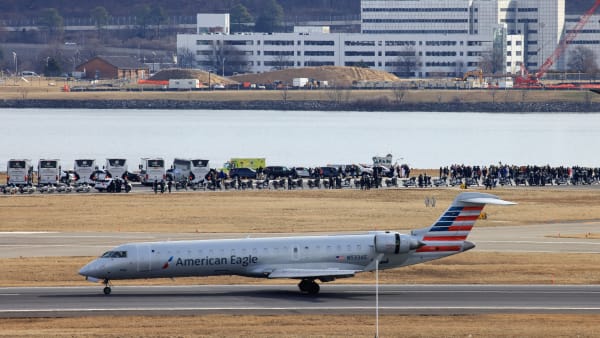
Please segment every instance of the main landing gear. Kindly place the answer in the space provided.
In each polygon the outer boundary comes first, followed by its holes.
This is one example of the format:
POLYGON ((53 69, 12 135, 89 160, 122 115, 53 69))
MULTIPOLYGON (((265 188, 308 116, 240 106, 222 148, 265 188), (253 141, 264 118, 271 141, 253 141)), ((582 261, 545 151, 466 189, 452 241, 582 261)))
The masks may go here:
POLYGON ((305 293, 310 295, 314 295, 318 294, 320 290, 320 286, 313 280, 315 279, 303 279, 298 285, 299 288, 302 293, 305 293))
POLYGON ((106 278, 103 282, 103 283, 105 286, 103 290, 103 291, 105 295, 110 295, 111 291, 110 281, 107 279, 106 278))

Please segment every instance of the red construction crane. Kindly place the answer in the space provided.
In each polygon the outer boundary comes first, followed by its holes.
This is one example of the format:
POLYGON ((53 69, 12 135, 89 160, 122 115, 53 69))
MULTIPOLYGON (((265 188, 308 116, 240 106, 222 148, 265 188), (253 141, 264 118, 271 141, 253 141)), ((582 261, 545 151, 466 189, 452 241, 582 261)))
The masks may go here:
POLYGON ((587 10, 573 29, 567 31, 567 33, 550 56, 546 60, 535 74, 530 74, 524 66, 522 68, 522 75, 515 78, 515 87, 520 88, 534 88, 541 87, 542 85, 539 80, 564 53, 568 46, 576 37, 586 24, 590 18, 600 5, 600 0, 596 0, 593 6, 588 11, 587 10))

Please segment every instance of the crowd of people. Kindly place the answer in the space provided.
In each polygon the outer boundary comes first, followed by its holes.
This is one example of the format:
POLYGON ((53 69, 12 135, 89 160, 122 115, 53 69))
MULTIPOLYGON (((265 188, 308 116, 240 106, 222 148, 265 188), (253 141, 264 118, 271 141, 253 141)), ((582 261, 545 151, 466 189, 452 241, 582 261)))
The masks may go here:
POLYGON ((496 186, 496 184, 505 185, 523 185, 534 186, 557 185, 588 185, 600 182, 600 168, 583 167, 579 166, 567 167, 563 166, 553 167, 548 165, 544 166, 531 165, 523 166, 511 165, 499 163, 498 165, 481 166, 453 165, 439 168, 439 173, 440 177, 447 177, 450 181, 457 180, 463 180, 469 185, 475 184, 490 185, 496 186))
MULTIPOLYGON (((230 177, 222 170, 211 169, 201 183, 179 182, 173 180, 173 176, 167 176, 167 180, 154 181, 151 188, 156 193, 163 193, 181 189, 223 190, 238 189, 331 189, 352 188, 366 190, 387 187, 416 187, 420 188, 448 186, 460 186, 464 188, 472 186, 484 186, 486 190, 501 186, 591 185, 600 183, 600 167, 564 166, 544 166, 530 165, 522 166, 499 163, 491 165, 472 165, 456 164, 440 167, 437 178, 431 170, 414 175, 415 170, 406 165, 378 166, 369 167, 360 165, 334 166, 303 168, 302 173, 294 168, 287 174, 274 177, 266 174, 260 167, 255 178, 230 177)), ((114 186, 108 185, 105 190, 111 192, 120 192, 122 185, 127 192, 132 189, 126 178, 123 182, 118 180, 114 186)), ((6 185, 0 187, 0 192, 9 193, 33 193, 35 189, 26 190, 26 187, 17 188, 6 185)), ((57 188, 55 192, 65 192, 57 188)))

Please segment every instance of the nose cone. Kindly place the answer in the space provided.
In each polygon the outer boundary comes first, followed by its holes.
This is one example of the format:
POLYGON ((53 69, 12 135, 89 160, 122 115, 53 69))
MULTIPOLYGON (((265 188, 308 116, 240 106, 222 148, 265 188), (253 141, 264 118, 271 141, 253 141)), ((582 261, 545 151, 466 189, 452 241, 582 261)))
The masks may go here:
POLYGON ((97 277, 99 272, 98 269, 98 262, 95 260, 86 265, 80 269, 78 273, 83 276, 88 277, 97 277))

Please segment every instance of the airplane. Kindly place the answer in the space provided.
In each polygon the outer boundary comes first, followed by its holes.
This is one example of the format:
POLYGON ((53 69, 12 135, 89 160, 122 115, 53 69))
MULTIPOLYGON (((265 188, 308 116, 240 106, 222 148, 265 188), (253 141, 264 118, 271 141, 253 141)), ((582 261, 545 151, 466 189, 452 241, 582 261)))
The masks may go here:
POLYGON ((321 235, 259 238, 223 239, 129 243, 118 246, 81 268, 78 273, 90 281, 104 283, 103 293, 107 295, 111 294, 111 280, 186 277, 195 276, 234 275, 271 279, 286 278, 300 280, 298 287, 302 293, 314 295, 319 293, 320 287, 316 280, 330 282, 340 278, 354 277, 356 273, 395 268, 426 262, 474 249, 475 244, 466 240, 469 233, 486 204, 511 205, 516 203, 503 200, 494 195, 475 192, 463 192, 457 196, 446 211, 429 227, 413 230, 408 235, 392 231, 373 231, 362 234, 321 235))

